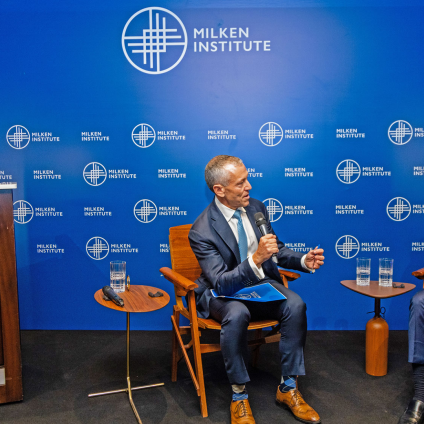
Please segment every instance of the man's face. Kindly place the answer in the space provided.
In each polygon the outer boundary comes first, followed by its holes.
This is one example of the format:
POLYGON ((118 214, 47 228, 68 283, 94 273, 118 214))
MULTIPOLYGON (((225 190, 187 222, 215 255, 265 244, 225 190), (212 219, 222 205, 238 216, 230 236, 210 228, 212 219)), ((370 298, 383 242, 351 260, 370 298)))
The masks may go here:
POLYGON ((250 198, 249 193, 252 187, 248 181, 248 171, 244 165, 236 166, 227 164, 226 169, 230 176, 228 185, 224 187, 222 184, 215 184, 214 189, 215 193, 220 201, 226 206, 234 210, 240 207, 245 207, 249 205, 250 198))

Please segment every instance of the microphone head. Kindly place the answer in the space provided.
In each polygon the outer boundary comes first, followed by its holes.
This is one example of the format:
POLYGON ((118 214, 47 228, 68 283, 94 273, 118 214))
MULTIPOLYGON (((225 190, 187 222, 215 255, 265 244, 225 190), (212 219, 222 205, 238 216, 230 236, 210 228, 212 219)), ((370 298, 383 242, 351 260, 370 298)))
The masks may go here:
POLYGON ((110 294, 116 294, 112 288, 108 285, 107 285, 102 288, 102 290, 104 295, 107 296, 110 294))
POLYGON ((265 218, 263 214, 264 213, 258 212, 254 214, 255 222, 258 227, 262 225, 267 225, 265 218))

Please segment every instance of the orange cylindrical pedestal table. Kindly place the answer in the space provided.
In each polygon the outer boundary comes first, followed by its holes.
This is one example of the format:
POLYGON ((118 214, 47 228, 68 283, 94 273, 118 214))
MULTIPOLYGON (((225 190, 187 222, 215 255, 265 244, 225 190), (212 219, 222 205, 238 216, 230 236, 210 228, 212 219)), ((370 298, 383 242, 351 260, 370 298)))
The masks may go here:
POLYGON ((376 316, 369 320, 366 326, 366 373, 373 376, 383 376, 387 374, 388 354, 388 349, 389 327, 386 321, 380 317, 376 316))

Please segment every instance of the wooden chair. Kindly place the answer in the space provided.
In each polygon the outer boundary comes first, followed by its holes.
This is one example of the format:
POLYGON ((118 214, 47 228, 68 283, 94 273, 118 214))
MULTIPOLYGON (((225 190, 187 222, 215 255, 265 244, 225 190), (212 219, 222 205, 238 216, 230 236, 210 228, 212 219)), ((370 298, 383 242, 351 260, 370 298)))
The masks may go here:
MULTIPOLYGON (((201 268, 189 244, 188 235, 191 225, 184 225, 176 227, 171 227, 169 236, 172 268, 164 267, 160 269, 165 278, 174 284, 176 302, 171 319, 173 328, 172 347, 172 382, 177 381, 177 367, 180 360, 184 358, 197 393, 200 398, 201 413, 204 418, 208 416, 201 354, 220 351, 220 344, 204 344, 200 343, 201 330, 221 330, 221 325, 211 318, 205 319, 197 317, 196 305, 194 289, 198 287, 194 281, 201 275, 201 268), (190 326, 179 326, 180 313, 190 321, 190 326), (187 353, 193 347, 194 365, 194 370, 187 353), (190 341, 186 345, 182 339, 182 335, 191 335, 190 341), (187 301, 187 308, 183 302, 183 296, 187 301)), ((253 362, 255 366, 258 358, 260 344, 278 342, 280 338, 279 329, 279 322, 274 320, 250 322, 248 330, 255 330, 255 339, 248 342, 250 346, 254 346, 253 362), (272 327, 266 335, 262 337, 262 329, 272 327)), ((288 287, 287 282, 299 278, 300 274, 280 269, 280 274, 286 287, 288 287)))
POLYGON ((421 280, 423 280, 423 289, 424 287, 424 268, 422 268, 416 271, 412 272, 412 275, 416 277, 421 280))

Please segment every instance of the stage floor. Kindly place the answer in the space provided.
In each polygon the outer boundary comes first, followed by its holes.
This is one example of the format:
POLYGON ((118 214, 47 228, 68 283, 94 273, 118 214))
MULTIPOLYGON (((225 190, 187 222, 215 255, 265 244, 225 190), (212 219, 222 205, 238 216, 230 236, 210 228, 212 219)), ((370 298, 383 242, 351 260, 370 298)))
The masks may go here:
MULTIPOLYGON (((0 423, 5 424, 101 423, 126 424, 136 423, 125 393, 88 399, 89 393, 125 388, 126 371, 125 331, 22 331, 22 343, 24 402, 0 405, 0 423)), ((390 331, 388 375, 382 377, 371 377, 364 372, 365 331, 309 331, 305 353, 307 375, 299 378, 299 390, 321 416, 323 424, 396 424, 413 393, 411 368, 407 361, 407 331, 390 331)), ((164 382, 166 386, 134 392, 134 401, 144 424, 207 423, 219 424, 230 423, 229 405, 231 392, 220 352, 204 355, 204 368, 209 417, 201 418, 198 399, 185 364, 181 362, 177 383, 170 381, 170 357, 171 335, 170 331, 132 331, 131 378, 133 386, 164 382)), ((278 343, 262 346, 258 368, 250 370, 251 381, 248 385, 250 403, 257 423, 296 423, 290 412, 276 405, 275 394, 280 377, 278 351, 278 343)), ((218 332, 202 336, 202 340, 211 339, 218 341, 218 332)))

